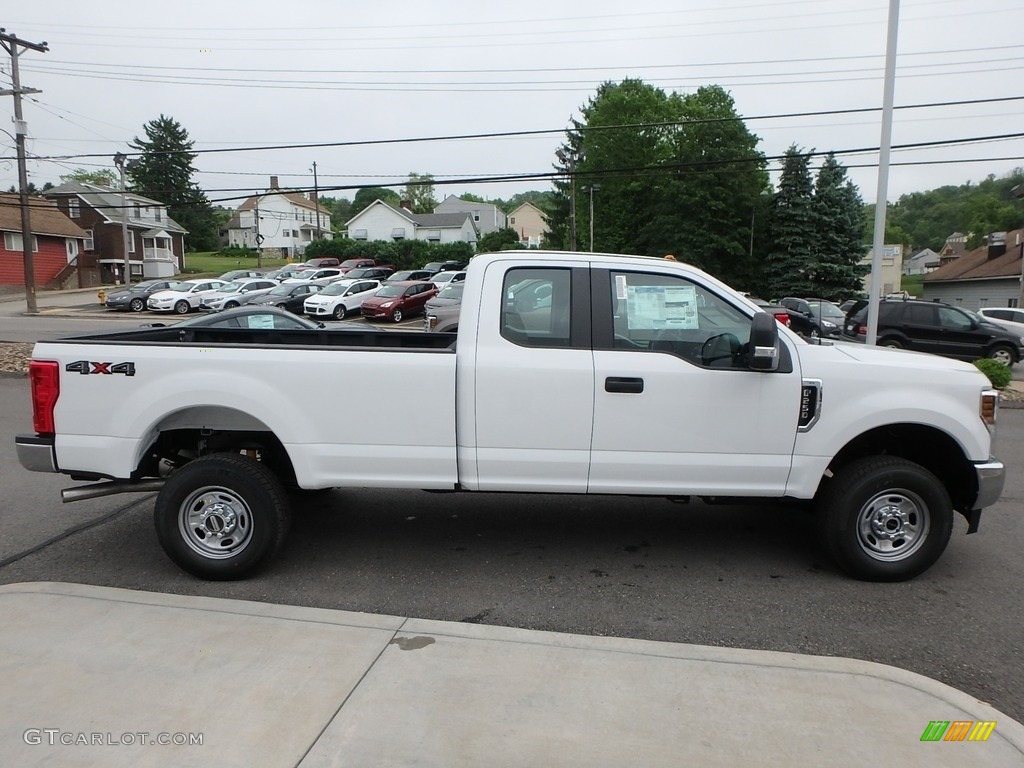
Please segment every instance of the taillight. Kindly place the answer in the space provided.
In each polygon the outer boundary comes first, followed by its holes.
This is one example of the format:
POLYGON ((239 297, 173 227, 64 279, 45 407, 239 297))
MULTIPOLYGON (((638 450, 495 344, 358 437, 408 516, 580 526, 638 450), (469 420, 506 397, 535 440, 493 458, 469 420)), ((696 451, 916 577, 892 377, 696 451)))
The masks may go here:
POLYGON ((867 333, 867 329, 866 325, 862 324, 858 326, 856 332, 858 336, 865 336, 866 338, 867 333))
POLYGON ((32 360, 29 365, 29 377, 33 411, 33 426, 36 433, 43 435, 55 435, 54 410, 59 394, 59 364, 54 361, 40 361, 32 360))

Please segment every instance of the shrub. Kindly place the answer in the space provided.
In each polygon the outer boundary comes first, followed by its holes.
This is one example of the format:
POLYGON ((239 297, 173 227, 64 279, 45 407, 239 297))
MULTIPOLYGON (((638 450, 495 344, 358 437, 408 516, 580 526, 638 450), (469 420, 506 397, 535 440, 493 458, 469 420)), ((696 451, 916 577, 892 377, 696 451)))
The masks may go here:
POLYGON ((994 388, 1001 389, 1008 385, 1012 377, 1010 368, 992 359, 985 358, 974 361, 974 365, 983 373, 987 376, 994 388))
POLYGON ((317 256, 333 256, 343 260, 355 258, 373 258, 379 263, 392 264, 399 270, 418 268, 431 261, 457 260, 465 263, 474 255, 472 244, 461 242, 438 244, 420 240, 379 241, 336 238, 330 241, 326 239, 315 241, 306 247, 304 254, 308 259, 317 256))

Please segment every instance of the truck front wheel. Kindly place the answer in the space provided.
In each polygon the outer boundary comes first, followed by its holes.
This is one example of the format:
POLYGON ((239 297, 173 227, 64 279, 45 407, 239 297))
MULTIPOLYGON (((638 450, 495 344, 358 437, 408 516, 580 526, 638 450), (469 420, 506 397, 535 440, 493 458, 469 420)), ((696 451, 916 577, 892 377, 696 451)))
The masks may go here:
POLYGON ((826 551, 839 566, 853 577, 868 581, 899 581, 909 579, 923 572, 936 562, 947 546, 953 527, 953 508, 945 487, 932 473, 918 464, 894 457, 868 457, 840 468, 820 493, 817 505, 821 537, 826 551))
POLYGON ((267 466, 239 454, 221 453, 194 460, 171 474, 155 501, 154 520, 158 539, 166 554, 181 568, 198 577, 213 580, 228 580, 244 578, 272 559, 280 548, 288 529, 288 500, 280 482, 267 466))

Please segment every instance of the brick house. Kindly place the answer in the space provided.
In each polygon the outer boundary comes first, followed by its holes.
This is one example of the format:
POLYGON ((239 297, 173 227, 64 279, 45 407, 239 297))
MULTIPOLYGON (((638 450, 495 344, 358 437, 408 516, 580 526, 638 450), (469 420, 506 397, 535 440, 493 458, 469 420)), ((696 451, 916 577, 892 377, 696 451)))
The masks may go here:
POLYGON ((58 209, 87 232, 83 250, 78 259, 78 280, 82 287, 121 282, 125 259, 125 247, 122 235, 122 222, 127 217, 129 265, 133 282, 146 278, 170 277, 180 273, 184 267, 184 228, 168 216, 166 204, 136 194, 86 182, 70 182, 46 191, 44 197, 56 201, 58 209))
MULTIPOLYGON (((80 256, 87 233, 62 213, 54 202, 37 197, 29 197, 30 223, 33 242, 33 268, 35 285, 59 284, 63 275, 73 275, 76 261, 80 256)), ((25 280, 20 199, 17 194, 0 194, 0 285, 25 285, 25 280)))

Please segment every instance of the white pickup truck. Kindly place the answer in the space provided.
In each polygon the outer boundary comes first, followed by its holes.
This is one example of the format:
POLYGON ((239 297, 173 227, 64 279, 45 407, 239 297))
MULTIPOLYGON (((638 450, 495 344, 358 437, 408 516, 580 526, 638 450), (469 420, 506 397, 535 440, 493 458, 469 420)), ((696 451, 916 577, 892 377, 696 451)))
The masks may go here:
POLYGON ((725 284, 681 262, 642 257, 527 251, 480 255, 469 266, 457 335, 394 331, 268 330, 161 327, 87 335, 37 343, 30 369, 35 434, 16 436, 19 460, 27 470, 61 472, 91 484, 64 490, 65 501, 128 491, 157 491, 155 526, 164 551, 187 572, 209 579, 241 578, 267 562, 282 545, 294 490, 363 487, 562 494, 618 494, 680 497, 812 500, 825 548, 839 566, 856 578, 883 581, 909 579, 933 565, 949 542, 955 509, 967 518, 969 534, 978 528, 981 509, 996 502, 1003 489, 1004 467, 990 454, 999 396, 974 366, 938 357, 864 346, 808 344, 725 284), (430 409, 339 408, 301 393, 325 388, 335 394, 372 392, 376 402, 429 401, 430 409))

